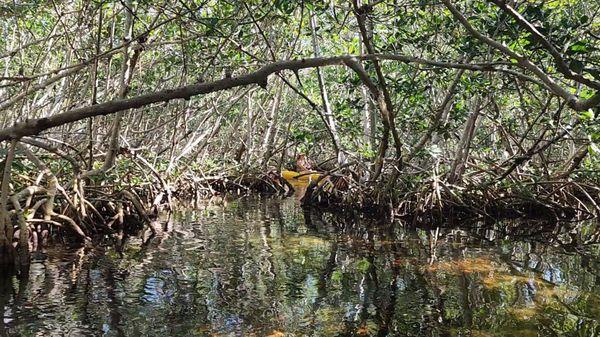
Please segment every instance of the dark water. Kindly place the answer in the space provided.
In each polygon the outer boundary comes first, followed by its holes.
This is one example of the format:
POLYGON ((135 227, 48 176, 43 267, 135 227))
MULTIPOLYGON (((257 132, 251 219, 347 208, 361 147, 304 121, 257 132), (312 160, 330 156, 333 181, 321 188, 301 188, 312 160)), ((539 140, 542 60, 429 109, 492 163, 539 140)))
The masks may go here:
POLYGON ((441 229, 398 224, 382 224, 375 220, 344 219, 327 214, 305 213, 295 205, 294 200, 242 199, 231 203, 181 212, 169 227, 169 234, 142 245, 141 238, 129 238, 121 255, 112 247, 101 250, 50 250, 32 265, 29 279, 3 278, 0 282, 0 306, 4 312, 0 336, 384 336, 598 336, 600 332, 600 266, 599 227, 592 223, 557 225, 504 223, 441 229))

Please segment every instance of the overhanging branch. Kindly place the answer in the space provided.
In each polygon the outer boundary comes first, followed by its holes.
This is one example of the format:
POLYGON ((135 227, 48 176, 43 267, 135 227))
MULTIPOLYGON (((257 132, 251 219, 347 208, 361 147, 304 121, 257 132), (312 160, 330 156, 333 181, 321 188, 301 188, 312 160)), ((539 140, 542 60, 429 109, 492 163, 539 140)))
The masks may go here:
POLYGON ((587 100, 580 99, 562 86, 549 76, 548 76, 544 70, 539 67, 526 57, 514 51, 505 45, 481 33, 474 28, 463 14, 453 5, 451 0, 441 0, 455 18, 472 36, 491 47, 499 51, 505 55, 517 61, 518 66, 532 73, 538 78, 556 95, 564 99, 571 108, 577 111, 583 111, 595 106, 600 102, 600 91, 597 91, 593 97, 587 100))
POLYGON ((531 34, 535 42, 537 42, 551 54, 554 59, 558 69, 566 78, 571 79, 577 82, 585 85, 596 90, 600 90, 600 83, 584 77, 583 75, 572 72, 561 54, 551 42, 532 24, 526 19, 515 9, 503 0, 490 0, 505 12, 512 16, 520 26, 531 34))
MULTIPOLYGON (((155 103, 169 101, 175 99, 188 99, 195 96, 253 84, 257 84, 263 88, 267 86, 268 76, 286 70, 290 70, 296 72, 302 69, 338 65, 345 65, 360 60, 388 60, 446 68, 462 69, 473 71, 507 72, 506 63, 469 64, 434 61, 403 55, 388 55, 378 54, 374 55, 355 56, 349 55, 330 57, 311 58, 296 60, 279 61, 268 64, 253 72, 236 77, 226 78, 211 82, 194 84, 155 92, 124 99, 118 99, 94 105, 77 108, 45 118, 32 119, 17 123, 11 127, 0 130, 0 141, 36 135, 48 129, 96 116, 107 115, 121 111, 143 107, 155 103)), ((577 107, 582 109, 600 104, 600 94, 587 101, 577 101, 577 107)), ((511 74, 525 78, 529 77, 525 75, 517 73, 511 70, 511 74)))

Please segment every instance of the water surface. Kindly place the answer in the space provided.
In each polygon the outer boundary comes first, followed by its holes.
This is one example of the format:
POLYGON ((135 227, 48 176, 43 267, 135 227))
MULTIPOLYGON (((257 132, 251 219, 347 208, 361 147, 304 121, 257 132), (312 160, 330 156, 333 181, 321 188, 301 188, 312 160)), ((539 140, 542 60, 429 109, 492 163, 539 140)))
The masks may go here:
POLYGON ((38 255, 27 279, 0 278, 1 336, 401 336, 599 336, 600 330, 599 228, 593 223, 559 225, 553 224, 508 222, 440 227, 395 223, 302 211, 293 200, 246 198, 180 211, 169 225, 167 234, 144 243, 140 237, 129 237, 121 250, 113 245, 90 251, 53 248, 38 255))

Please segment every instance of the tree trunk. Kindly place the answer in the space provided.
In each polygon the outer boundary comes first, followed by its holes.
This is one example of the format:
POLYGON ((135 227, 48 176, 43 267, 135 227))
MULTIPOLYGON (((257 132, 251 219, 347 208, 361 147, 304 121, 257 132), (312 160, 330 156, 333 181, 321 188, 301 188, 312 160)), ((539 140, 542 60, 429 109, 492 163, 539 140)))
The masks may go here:
POLYGON ((1 188, 0 201, 0 265, 13 265, 15 261, 15 250, 12 244, 13 232, 13 226, 7 207, 10 190, 9 192, 9 185, 11 174, 11 168, 14 156, 17 141, 13 139, 9 145, 4 166, 1 188))
MULTIPOLYGON (((99 174, 107 171, 114 165, 119 149, 119 140, 121 124, 125 111, 120 111, 116 113, 110 131, 109 145, 103 166, 99 170, 95 170, 84 172, 82 176, 86 177, 99 174)), ((123 45, 123 60, 119 82, 119 98, 123 99, 127 96, 129 89, 129 84, 131 80, 133 68, 135 64, 135 58, 130 58, 129 55, 130 44, 123 45)), ((124 41, 129 41, 132 39, 133 27, 133 15, 132 0, 125 0, 123 3, 125 13, 124 34, 124 41)))
MULTIPOLYGON (((87 170, 89 171, 93 169, 93 163, 94 127, 93 123, 94 121, 94 117, 88 119, 88 161, 87 170)), ((92 90, 91 105, 97 104, 98 80, 98 59, 95 59, 93 64, 92 73, 92 90)), ((100 45, 102 32, 103 18, 103 7, 102 2, 99 7, 98 22, 98 26, 95 44, 95 51, 96 55, 100 55, 100 45)))
POLYGON ((247 98, 247 125, 245 145, 246 148, 244 157, 243 166, 245 171, 248 167, 249 163, 252 158, 254 150, 254 125, 255 119, 254 106, 252 98, 252 92, 249 92, 247 98))
MULTIPOLYGON (((375 133, 376 129, 376 115, 373 108, 373 104, 369 94, 368 90, 365 86, 361 86, 361 93, 364 103, 362 118, 363 134, 363 145, 370 151, 376 149, 375 133)), ((359 55, 365 55, 365 44, 363 36, 359 33, 358 35, 359 39, 359 55)), ((372 39, 372 25, 369 20, 366 25, 368 39, 372 39)), ((359 6, 363 5, 359 0, 359 6)), ((370 1, 366 2, 370 4, 370 1)))
MULTIPOLYGON (((321 71, 318 66, 316 69, 318 79, 318 83, 322 101, 326 123, 332 137, 332 142, 337 159, 338 165, 342 165, 345 161, 341 147, 340 137, 337 131, 336 123, 333 114, 327 91, 321 71)), ((312 42, 314 54, 315 57, 320 57, 320 50, 317 33, 317 24, 315 14, 311 13, 310 23, 312 34, 312 42)))
MULTIPOLYGON (((396 172, 389 182, 392 186, 397 177, 402 165, 402 144, 395 125, 395 118, 394 107, 392 103, 390 95, 383 72, 377 59, 372 60, 376 72, 378 83, 378 94, 374 96, 381 108, 380 109, 383 127, 383 136, 379 148, 373 171, 372 180, 376 180, 382 172, 385 157, 389 143, 389 136, 391 133, 396 153, 396 158, 398 166, 396 172)), ((367 14, 364 8, 359 6, 358 0, 353 0, 353 6, 355 15, 359 28, 361 34, 363 38, 363 43, 368 53, 372 55, 376 53, 369 35, 367 19, 367 14)))
POLYGON ((454 161, 447 178, 448 183, 453 184, 461 182, 468 158, 471 145, 476 129, 479 116, 481 111, 480 102, 477 97, 474 104, 474 108, 466 123, 465 127, 456 152, 454 161))
POLYGON ((273 103, 272 108, 267 118, 268 120, 267 130, 266 130, 262 145, 263 153, 263 157, 261 165, 263 169, 267 168, 269 159, 272 158, 273 144, 278 123, 279 107, 283 90, 281 84, 279 84, 276 91, 273 103))

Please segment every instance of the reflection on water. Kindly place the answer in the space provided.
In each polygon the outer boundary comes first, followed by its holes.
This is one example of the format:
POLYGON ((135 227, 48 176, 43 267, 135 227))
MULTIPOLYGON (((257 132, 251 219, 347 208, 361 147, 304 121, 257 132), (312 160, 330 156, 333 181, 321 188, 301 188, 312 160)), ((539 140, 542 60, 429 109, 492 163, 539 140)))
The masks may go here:
POLYGON ((129 238, 120 253, 110 246, 102 250, 49 250, 32 265, 28 279, 5 278, 0 281, 0 301, 4 324, 0 325, 0 336, 272 336, 597 336, 600 332, 599 227, 591 222, 566 226, 531 224, 518 226, 508 223, 446 229, 381 223, 375 220, 347 219, 300 210, 292 199, 242 199, 223 206, 208 206, 179 213, 166 236, 143 245, 140 238, 129 238))

